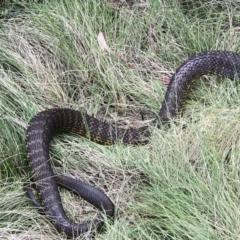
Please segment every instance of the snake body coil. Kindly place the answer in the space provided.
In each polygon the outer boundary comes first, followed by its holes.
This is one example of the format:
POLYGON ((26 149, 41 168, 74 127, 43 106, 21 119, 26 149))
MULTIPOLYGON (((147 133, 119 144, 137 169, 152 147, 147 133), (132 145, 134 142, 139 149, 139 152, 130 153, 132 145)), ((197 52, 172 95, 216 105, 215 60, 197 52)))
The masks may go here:
MULTIPOLYGON (((49 156, 50 142, 54 134, 58 132, 71 132, 79 134, 90 139, 95 142, 105 145, 113 144, 120 140, 125 143, 136 144, 146 143, 146 139, 151 135, 147 127, 143 127, 138 129, 124 129, 116 128, 104 122, 102 122, 90 116, 80 112, 68 109, 51 109, 39 113, 32 119, 27 130, 26 145, 27 143, 27 156, 32 172, 33 178, 37 185, 37 190, 42 205, 57 229, 64 232, 70 236, 78 236, 89 229, 89 224, 79 224, 71 222, 66 215, 63 209, 56 181, 54 179, 54 173, 50 164, 49 156)), ((240 54, 226 51, 212 51, 201 53, 185 61, 177 70, 171 79, 159 115, 160 122, 165 123, 176 116, 181 110, 189 88, 194 79, 204 74, 212 73, 217 74, 233 79, 240 74, 240 54)), ((103 209, 112 212, 109 214, 111 217, 114 208, 110 200, 99 197, 99 202, 104 205, 103 209)), ((102 219, 96 219, 91 223, 96 226, 101 229, 103 223, 102 219)), ((98 197, 98 191, 91 190, 94 194, 87 199, 89 200, 98 197)))

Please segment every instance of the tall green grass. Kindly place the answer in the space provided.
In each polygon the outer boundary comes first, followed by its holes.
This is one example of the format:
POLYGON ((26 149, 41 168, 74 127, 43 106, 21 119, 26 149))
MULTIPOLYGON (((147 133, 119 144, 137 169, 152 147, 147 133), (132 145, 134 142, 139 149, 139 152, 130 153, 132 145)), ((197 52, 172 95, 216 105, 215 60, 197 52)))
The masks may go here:
MULTIPOLYGON (((157 117, 166 89, 161 80, 171 77, 177 67, 189 56, 201 51, 221 49, 239 51, 239 8, 235 1, 139 1, 132 4, 115 4, 108 1, 96 1, 52 0, 39 3, 28 1, 21 10, 0 20, 0 193, 0 239, 67 239, 63 234, 59 234, 46 216, 39 215, 25 196, 21 186, 30 175, 26 160, 25 133, 29 120, 38 112, 48 108, 63 107, 86 111, 100 119, 122 127, 138 127, 157 117), (103 33, 111 50, 111 54, 102 50, 97 41, 98 32, 103 33)), ((114 224, 107 223, 106 232, 96 235, 96 239, 238 239, 240 234, 239 209, 239 116, 239 83, 213 76, 207 76, 198 81, 190 92, 183 116, 167 129, 157 129, 151 125, 152 136, 148 145, 138 147, 119 145, 105 147, 78 136, 62 135, 55 138, 51 149, 52 163, 56 172, 61 173, 81 179, 105 191, 117 206, 118 212, 114 224)), ((92 208, 83 201, 68 192, 62 192, 63 203, 70 218, 77 222, 84 222, 95 216, 92 208)), ((19 5, 11 5, 13 9, 18 9, 19 5)), ((85 239, 89 237, 88 233, 81 238, 85 239)))

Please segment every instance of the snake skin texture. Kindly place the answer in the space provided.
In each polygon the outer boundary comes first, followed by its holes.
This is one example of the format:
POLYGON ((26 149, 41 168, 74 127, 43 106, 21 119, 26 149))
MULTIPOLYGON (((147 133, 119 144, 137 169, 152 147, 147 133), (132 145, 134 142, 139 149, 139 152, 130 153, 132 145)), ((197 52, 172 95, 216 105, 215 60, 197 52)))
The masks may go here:
MULTIPOLYGON (((77 236, 89 230, 93 224, 99 230, 103 225, 103 219, 97 219, 93 220, 91 226, 89 223, 79 224, 70 221, 63 209, 57 185, 58 183, 54 179, 54 173, 50 163, 49 148, 50 150, 50 142, 54 134, 61 132, 72 132, 88 138, 97 143, 105 145, 113 144, 120 141, 127 144, 137 145, 147 143, 150 133, 147 126, 136 129, 125 129, 117 128, 105 122, 100 121, 95 118, 81 112, 69 109, 51 109, 38 113, 30 122, 26 135, 27 155, 33 178, 36 184, 36 188, 41 204, 58 231, 63 231, 69 236, 77 236)), ((210 73, 218 74, 231 79, 237 78, 240 73, 240 54, 226 51, 211 51, 201 53, 189 58, 177 69, 175 74, 171 78, 159 115, 159 127, 177 116, 181 111, 189 88, 194 80, 202 75, 210 73)), ((104 205, 105 201, 109 202, 101 209, 111 211, 107 216, 112 216, 114 210, 110 200, 102 196, 98 197, 99 191, 91 197, 87 196, 86 199, 98 198, 98 203, 104 205)), ((64 185, 68 185, 67 179, 63 179, 64 185)), ((86 187, 86 192, 90 189, 86 187)))
MULTIPOLYGON (((113 203, 112 202, 103 192, 98 189, 95 188, 88 184, 76 179, 62 175, 54 175, 53 178, 57 185, 70 191, 81 197, 93 205, 98 209, 106 214, 107 217, 112 218, 114 217, 115 211, 114 213, 115 208, 113 203)), ((30 182, 25 182, 24 185, 23 189, 27 194, 30 199, 38 210, 40 214, 44 215, 46 213, 38 201, 32 190, 30 182)), ((101 224, 103 225, 103 221, 101 224)))
POLYGON ((183 107, 188 91, 193 82, 199 77, 205 74, 217 74, 228 78, 232 80, 237 79, 240 75, 240 53, 231 52, 227 51, 211 51, 207 52, 203 52, 189 58, 184 62, 181 65, 176 71, 176 72, 172 77, 168 86, 162 106, 159 113, 160 122, 165 123, 171 119, 176 118, 181 111, 183 107))

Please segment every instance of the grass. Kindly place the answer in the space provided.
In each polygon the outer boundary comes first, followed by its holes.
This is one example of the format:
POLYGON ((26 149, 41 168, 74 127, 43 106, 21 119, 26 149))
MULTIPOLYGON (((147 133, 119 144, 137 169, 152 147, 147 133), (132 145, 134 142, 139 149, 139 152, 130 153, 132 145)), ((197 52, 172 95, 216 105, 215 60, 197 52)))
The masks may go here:
MULTIPOLYGON (((35 1, 21 2, 21 12, 15 0, 5 7, 6 18, 0 19, 0 193, 0 239, 66 239, 65 235, 57 233, 47 217, 39 215, 25 196, 22 187, 24 180, 30 176, 26 160, 25 133, 29 120, 38 112, 48 108, 63 107, 82 110, 101 119, 120 126, 137 127, 157 117, 166 89, 162 81, 171 77, 177 67, 188 57, 201 51, 221 49, 239 51, 239 7, 235 1, 174 1, 139 1, 132 5, 113 4, 109 1, 87 1, 83 2, 66 0, 59 1, 51 0, 36 4, 35 1), (98 32, 103 32, 112 53, 102 50, 97 41, 98 32)), ((239 239, 240 230, 239 213, 240 196, 239 179, 239 103, 239 84, 214 76, 206 76, 196 83, 189 95, 183 116, 167 129, 157 129, 151 126, 152 136, 148 145, 136 147, 119 145, 105 147, 78 136, 62 135, 55 138, 51 150, 52 161, 55 171, 84 180, 105 191, 118 208, 117 218, 113 225, 108 222, 105 233, 96 235, 96 239, 228 239, 239 239)), ((68 192, 62 192, 62 199, 68 215, 77 222, 89 220, 94 214, 90 206, 68 192)), ((89 238, 87 233, 82 239, 89 238)))

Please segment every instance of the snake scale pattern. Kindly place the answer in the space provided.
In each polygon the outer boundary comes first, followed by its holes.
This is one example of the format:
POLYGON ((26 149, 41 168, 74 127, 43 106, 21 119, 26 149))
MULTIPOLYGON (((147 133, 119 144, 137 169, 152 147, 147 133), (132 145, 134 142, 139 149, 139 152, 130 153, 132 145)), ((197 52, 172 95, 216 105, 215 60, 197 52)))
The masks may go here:
MULTIPOLYGON (((59 109, 46 110, 36 115, 30 122, 26 135, 27 157, 32 173, 33 180, 36 184, 36 190, 42 206, 58 231, 64 231, 69 237, 77 236, 89 230, 93 226, 100 230, 105 222, 101 219, 95 219, 90 223, 77 224, 68 219, 64 211, 61 201, 58 189, 58 185, 64 185, 81 192, 81 185, 78 189, 77 183, 70 179, 62 177, 55 179, 53 170, 51 166, 49 152, 51 139, 57 132, 68 132, 75 133, 88 138, 97 143, 105 145, 113 144, 120 141, 127 144, 137 145, 138 144, 145 144, 150 136, 150 133, 147 126, 136 129, 125 129, 117 128, 88 115, 71 109, 59 109)), ((202 75, 210 73, 215 74, 219 74, 232 80, 237 79, 240 74, 240 54, 226 51, 211 51, 200 53, 186 60, 176 71, 172 77, 168 86, 166 94, 159 113, 158 125, 159 127, 177 116, 181 111, 189 88, 194 80, 202 75)), ((113 217, 114 206, 110 199, 98 190, 86 185, 83 192, 87 192, 85 197, 89 201, 95 201, 98 208, 106 212, 109 217, 113 217)))

